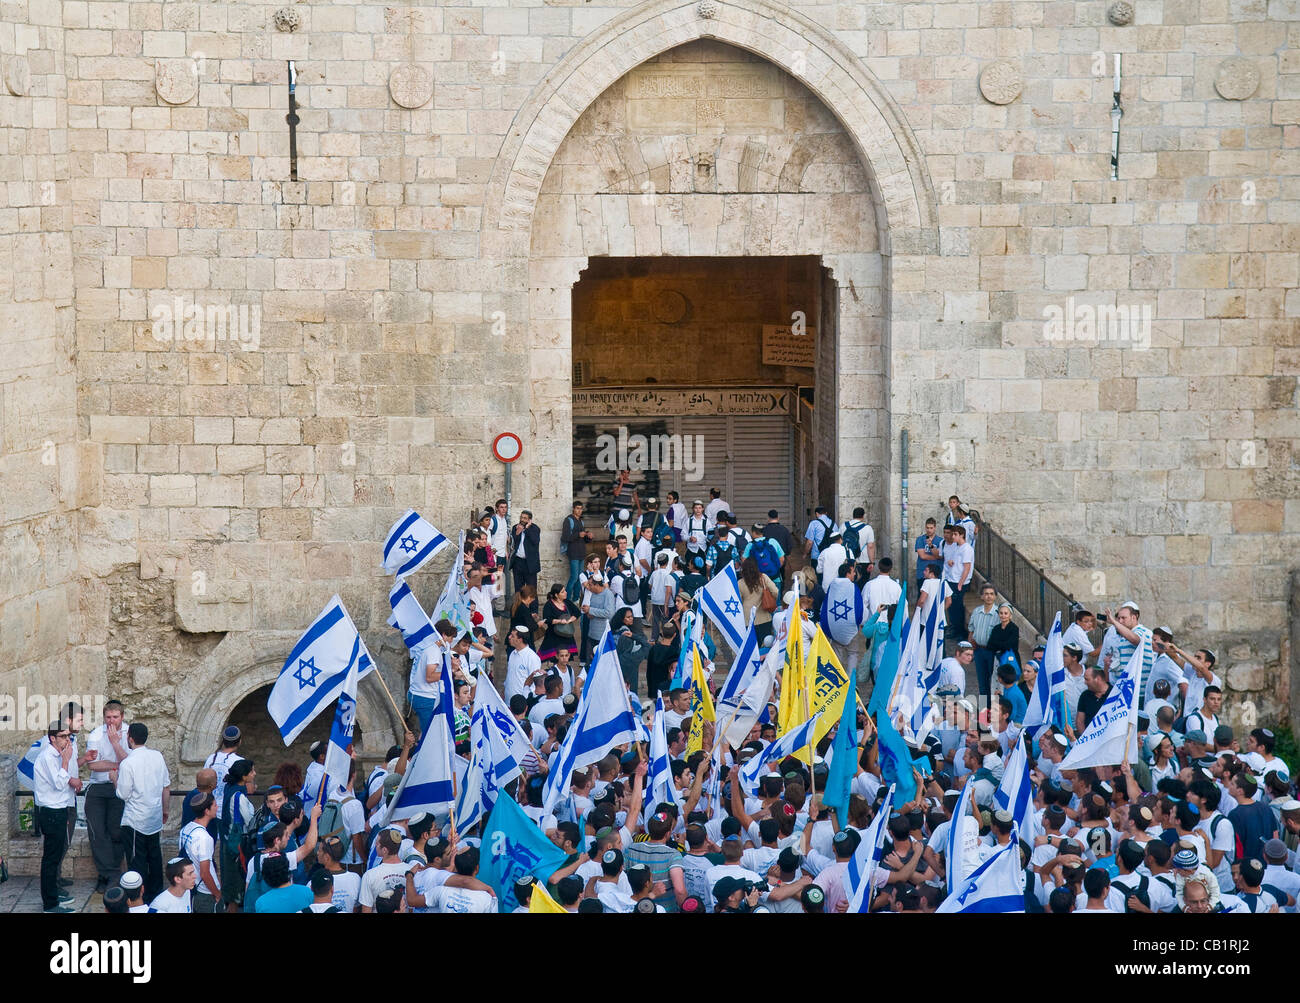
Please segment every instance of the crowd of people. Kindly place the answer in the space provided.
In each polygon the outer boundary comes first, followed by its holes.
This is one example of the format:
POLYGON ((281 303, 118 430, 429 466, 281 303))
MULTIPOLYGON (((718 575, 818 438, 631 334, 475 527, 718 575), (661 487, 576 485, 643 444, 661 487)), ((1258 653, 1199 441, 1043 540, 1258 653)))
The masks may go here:
MULTIPOLYGON (((1169 627, 1147 627, 1136 603, 1074 612, 1063 637, 1065 688, 1053 696, 1048 723, 1024 744, 1034 788, 1029 812, 1017 820, 999 796, 1047 652, 1024 639, 995 581, 983 581, 968 617, 964 595, 974 576, 976 521, 953 496, 942 526, 929 518, 914 547, 914 577, 882 554, 861 506, 842 522, 818 506, 798 540, 771 510, 766 521, 742 528, 717 489, 706 500, 642 499, 623 471, 608 522, 590 527, 577 500, 557 533, 569 576, 539 593, 544 535, 526 510, 512 526, 503 499, 474 521, 461 554, 473 629, 462 635, 445 619, 435 624, 445 660, 415 659, 408 696, 411 728, 364 777, 354 760, 343 791, 323 796, 325 742, 312 744, 308 763, 280 762, 264 792, 238 726, 230 725, 183 800, 175 856, 163 863, 161 844, 171 802, 171 777, 141 723, 126 725, 124 707, 111 702, 81 754, 72 708, 53 724, 36 760, 34 788, 45 849, 41 887, 46 911, 67 910, 58 875, 76 792, 86 785, 88 829, 108 912, 495 912, 507 893, 480 876, 486 820, 461 832, 444 813, 425 812, 388 824, 388 805, 441 698, 439 663, 454 672, 456 752, 469 756, 470 717, 484 687, 495 687, 531 743, 520 777, 501 788, 564 856, 546 876, 527 875, 507 891, 515 911, 622 912, 846 912, 852 896, 850 868, 861 844, 885 826, 869 911, 933 912, 988 858, 1018 839, 1025 912, 1291 912, 1300 900, 1300 802, 1272 731, 1259 727, 1242 736, 1223 720, 1223 688, 1214 651, 1179 647, 1169 627), (778 696, 737 746, 706 721, 699 747, 688 750, 695 701, 678 673, 686 620, 700 616, 698 592, 728 566, 736 571, 741 599, 765 653, 799 623, 832 625, 831 607, 854 606, 851 632, 835 627, 833 648, 860 692, 851 795, 845 807, 823 803, 837 729, 824 735, 812 756, 772 758, 778 696), (932 689, 939 724, 913 749, 915 796, 889 801, 876 722, 865 708, 897 605, 920 611, 944 594, 946 647, 932 689), (674 797, 645 806, 648 754, 645 743, 623 743, 573 775, 561 803, 545 809, 542 791, 581 704, 594 653, 612 631, 623 680, 650 722, 660 697, 674 797), (1140 649, 1143 653, 1135 728, 1139 753, 1132 761, 1067 770, 1060 766, 1140 649), (757 758, 765 768, 755 790, 742 789, 737 771, 757 758), (949 874, 953 846, 960 847, 958 872, 949 874)), ((732 654, 709 627, 698 641, 707 684, 716 691, 732 654)))

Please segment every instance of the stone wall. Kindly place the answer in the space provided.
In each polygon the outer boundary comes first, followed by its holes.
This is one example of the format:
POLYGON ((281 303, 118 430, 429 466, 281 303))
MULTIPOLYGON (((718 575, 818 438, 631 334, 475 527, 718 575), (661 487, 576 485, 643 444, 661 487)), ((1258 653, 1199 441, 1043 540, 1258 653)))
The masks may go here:
MULTIPOLYGON (((1109 24, 1104 0, 771 6, 760 0, 400 8, 373 4, 294 3, 276 25, 274 3, 62 2, 12 6, 0 52, 28 51, 32 96, 4 99, 7 181, 0 200, 0 306, 19 308, 1 359, 5 547, 0 549, 0 671, 5 686, 37 678, 107 688, 116 600, 130 575, 178 589, 172 622, 156 622, 157 671, 184 683, 174 714, 227 706, 210 695, 233 675, 262 686, 280 639, 300 630, 338 590, 375 649, 387 612, 377 541, 407 506, 454 531, 468 506, 501 494, 501 468, 486 451, 492 432, 513 427, 525 437, 514 493, 551 533, 569 502, 571 288, 590 255, 820 255, 834 277, 839 307, 837 508, 865 501, 882 541, 897 537, 898 432, 911 431, 913 512, 957 490, 1073 591, 1097 604, 1134 596, 1180 634, 1235 652, 1251 685, 1277 679, 1300 494, 1296 489, 1300 97, 1300 9, 1295 0, 1137 0, 1134 24, 1109 24), (1150 348, 1047 340, 1044 313, 1100 307, 1151 308, 1150 348), (178 297, 240 321, 239 339, 156 337, 178 297), (731 190, 698 188, 700 143, 733 133, 749 137, 714 172, 737 165, 731 190), (1124 52, 1120 180, 1109 181, 1111 53, 1124 52), (825 123, 815 177, 785 168, 806 123, 825 123), (287 60, 297 60, 299 179, 288 181, 287 60), (727 64, 757 61, 764 84, 729 93, 727 64), (621 104, 638 144, 601 144, 621 104), (603 159, 552 164, 589 108, 568 149, 587 143, 603 159), (175 631, 226 635, 207 656, 175 631), (50 205, 29 182, 57 178, 50 205)), ((1269 686, 1244 690, 1264 709, 1269 686)))

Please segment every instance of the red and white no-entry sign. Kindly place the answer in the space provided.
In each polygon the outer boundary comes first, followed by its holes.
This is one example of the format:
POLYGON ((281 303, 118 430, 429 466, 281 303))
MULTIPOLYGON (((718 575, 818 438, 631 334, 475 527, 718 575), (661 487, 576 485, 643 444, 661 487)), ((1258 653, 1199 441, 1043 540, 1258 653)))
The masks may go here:
POLYGON ((492 443, 492 451, 496 459, 506 464, 510 464, 518 460, 522 452, 522 442, 519 436, 511 432, 505 432, 496 436, 492 443))

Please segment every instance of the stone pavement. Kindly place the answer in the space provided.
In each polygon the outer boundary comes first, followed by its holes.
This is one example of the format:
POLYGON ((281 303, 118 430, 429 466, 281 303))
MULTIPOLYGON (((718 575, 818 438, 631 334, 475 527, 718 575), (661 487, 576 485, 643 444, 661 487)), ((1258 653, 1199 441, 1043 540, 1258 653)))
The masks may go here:
MULTIPOLYGON (((0 913, 42 913, 42 904, 38 876, 15 875, 11 873, 10 881, 0 885, 0 913)), ((74 896, 74 901, 68 905, 80 912, 102 912, 102 895, 94 893, 95 879, 74 879, 74 885, 66 890, 74 896)))

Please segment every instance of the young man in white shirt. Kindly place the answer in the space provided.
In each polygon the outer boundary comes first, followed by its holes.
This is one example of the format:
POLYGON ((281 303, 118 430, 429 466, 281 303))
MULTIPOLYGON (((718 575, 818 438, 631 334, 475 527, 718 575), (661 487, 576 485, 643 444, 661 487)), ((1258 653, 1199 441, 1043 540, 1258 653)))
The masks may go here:
POLYGON ((511 650, 508 658, 504 689, 504 697, 507 702, 515 695, 528 696, 532 689, 534 679, 542 674, 540 658, 530 646, 524 633, 517 627, 511 629, 507 635, 507 642, 511 650))
POLYGON ((361 876, 346 869, 343 862, 347 855, 348 848, 343 840, 336 835, 321 839, 318 858, 333 880, 332 902, 342 914, 355 912, 360 893, 361 876))
POLYGON ((896 604, 902 595, 902 587, 889 576, 892 571, 892 560, 886 557, 881 559, 876 567, 877 575, 869 581, 864 589, 864 601, 869 615, 875 614, 881 608, 896 604))
POLYGON ((157 751, 147 747, 148 729, 143 723, 135 722, 128 729, 128 756, 118 765, 116 793, 124 802, 122 825, 123 841, 130 867, 143 876, 145 899, 152 899, 163 890, 163 867, 161 854, 160 835, 169 815, 170 803, 170 776, 162 755, 157 751))
POLYGON ((1212 735, 1219 725, 1219 721, 1217 715, 1221 707, 1222 693, 1218 686, 1212 685, 1204 688, 1202 705, 1196 710, 1186 715, 1186 729, 1184 733, 1197 730, 1203 731, 1207 737, 1212 735))
POLYGON ((506 558, 509 534, 508 508, 505 499, 499 499, 495 502, 493 515, 489 528, 489 540, 497 559, 498 568, 503 566, 506 558))
POLYGON ((416 911, 449 913, 493 913, 498 911, 498 903, 490 887, 477 879, 480 857, 480 849, 472 846, 461 848, 458 853, 453 845, 442 844, 436 849, 443 851, 435 858, 440 866, 413 867, 406 877, 406 893, 408 905, 416 911), (454 874, 445 869, 446 855, 455 852, 453 859, 454 874))
POLYGON ((67 825, 68 809, 75 805, 75 794, 81 790, 82 783, 76 775, 75 752, 67 727, 57 720, 47 728, 47 742, 39 751, 33 770, 33 790, 38 828, 44 838, 40 874, 40 883, 43 907, 45 913, 69 913, 74 911, 66 905, 72 901, 72 896, 61 891, 58 884, 58 870, 67 847, 67 825))
POLYGON ((1073 622, 1063 631, 1063 644, 1073 644, 1081 650, 1081 660, 1086 660, 1091 653, 1096 650, 1089 637, 1089 633, 1095 626, 1095 616, 1091 611, 1080 609, 1075 612, 1073 622))
POLYGON ((974 553, 973 546, 966 540, 966 526, 953 525, 950 530, 945 526, 945 537, 951 533, 953 542, 943 546, 944 573, 943 577, 949 584, 951 592, 948 603, 948 626, 945 637, 960 640, 968 639, 965 618, 964 593, 970 582, 973 571, 974 553))
POLYGON ((710 491, 710 500, 704 510, 704 515, 708 520, 711 528, 717 525, 719 514, 729 512, 729 503, 722 499, 720 490, 713 487, 710 491))
POLYGON ((90 777, 84 787, 87 831, 98 877, 96 892, 104 892, 121 872, 124 855, 121 831, 121 818, 124 804, 115 794, 116 767, 128 754, 124 709, 120 701, 110 700, 103 706, 102 723, 88 735, 86 745, 90 777))
POLYGON ((402 862, 398 856, 402 840, 401 833, 386 829, 378 834, 375 844, 380 860, 379 864, 368 869, 362 877, 359 903, 363 913, 373 913, 376 895, 384 889, 404 889, 408 865, 402 862))
POLYGON ((224 728, 219 749, 207 757, 204 763, 204 768, 213 769, 218 779, 213 795, 219 807, 224 804, 225 778, 230 767, 235 761, 245 758, 239 754, 238 749, 242 741, 242 733, 237 726, 231 725, 224 728))
POLYGON ((148 911, 152 913, 179 913, 188 914, 192 912, 192 891, 195 886, 196 878, 195 869, 190 860, 184 857, 170 859, 165 866, 164 873, 167 884, 165 889, 156 896, 150 903, 148 911))
POLYGON ((841 565, 849 561, 848 552, 842 542, 841 533, 832 530, 825 538, 818 557, 816 567, 821 583, 822 590, 826 590, 832 581, 839 576, 839 570, 841 565))
POLYGON ((470 567, 467 577, 467 598, 474 603, 474 609, 484 617, 482 625, 489 637, 495 639, 497 631, 496 624, 493 614, 493 602, 499 594, 496 584, 486 580, 486 572, 482 564, 475 562, 470 567))
POLYGON ((206 828, 217 817, 217 806, 213 794, 197 792, 191 796, 189 803, 194 815, 193 820, 181 829, 179 836, 179 854, 191 862, 195 869, 195 881, 192 902, 192 911, 196 913, 214 913, 220 898, 220 886, 215 859, 215 842, 206 828))

